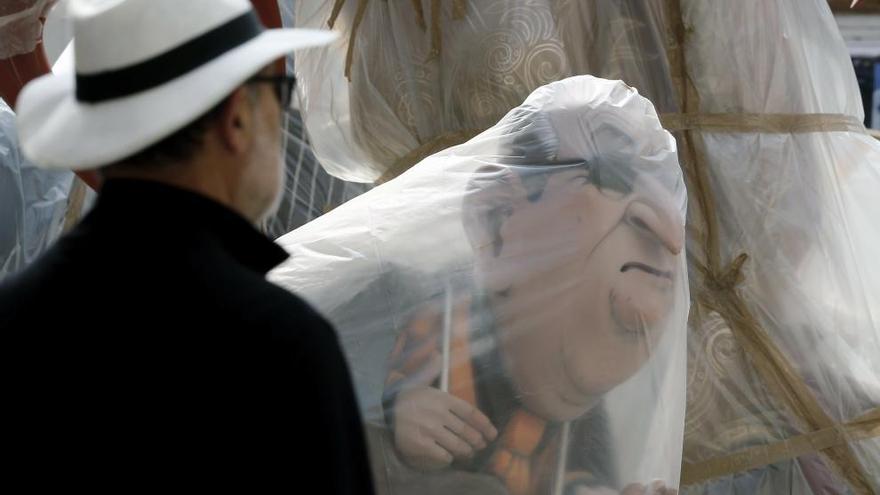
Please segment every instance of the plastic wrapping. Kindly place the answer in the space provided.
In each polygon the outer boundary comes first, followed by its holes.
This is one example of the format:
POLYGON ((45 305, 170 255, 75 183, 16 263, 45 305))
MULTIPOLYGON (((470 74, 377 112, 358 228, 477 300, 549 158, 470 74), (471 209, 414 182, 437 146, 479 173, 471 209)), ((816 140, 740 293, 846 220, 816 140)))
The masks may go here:
POLYGON ((28 265, 52 243, 61 233, 68 204, 68 196, 74 180, 73 173, 42 170, 26 161, 19 149, 15 125, 15 115, 0 98, 0 214, 2 218, 0 232, 0 281, 28 265))
MULTIPOLYGON (((691 381, 685 463, 696 465, 737 452, 790 442, 789 452, 797 452, 795 439, 818 429, 815 419, 826 415, 834 429, 874 413, 873 439, 861 440, 864 431, 855 430, 834 449, 824 449, 748 472, 728 474, 692 487, 687 493, 802 493, 880 493, 880 305, 880 226, 875 217, 880 208, 880 144, 861 132, 824 132, 694 132, 698 155, 710 172, 721 257, 725 261, 748 255, 736 293, 805 386, 808 398, 820 407, 820 414, 798 412, 768 384, 760 357, 744 353, 736 338, 738 321, 707 308, 702 319, 695 319, 691 342, 691 381)), ((804 122, 818 118, 807 114, 848 117, 858 124, 863 118, 858 90, 847 51, 826 3, 821 0, 737 1, 682 1, 682 22, 689 31, 685 45, 688 74, 694 86, 701 114, 799 114, 804 122)), ((706 253, 695 238, 690 253, 696 263, 707 264, 706 253)), ((711 281, 696 276, 691 279, 702 286, 693 291, 705 294, 711 281)), ((692 223, 705 229, 705 221, 692 223)))
POLYGON ((41 20, 57 0, 5 0, 0 7, 0 38, 3 42, 0 46, 0 59, 10 58, 14 56, 32 52, 37 45, 41 41, 43 28, 41 20))
MULTIPOLYGON (((270 236, 276 238, 318 217, 368 190, 369 185, 345 181, 329 175, 319 163, 311 147, 299 110, 288 111, 285 132, 285 158, 286 168, 284 193, 277 212, 268 221, 262 229, 270 236)), ((294 27, 295 14, 290 2, 282 0, 278 2, 278 12, 285 27, 294 27)), ((294 55, 287 57, 287 70, 292 73, 295 62, 294 55)))
POLYGON ((278 210, 268 220, 262 229, 270 237, 277 238, 309 222, 368 190, 369 186, 365 184, 348 182, 329 175, 321 166, 308 142, 302 123, 302 117, 298 111, 288 112, 285 130, 285 186, 278 210))
POLYGON ((686 265, 683 253, 686 194, 673 138, 662 129, 651 103, 623 83, 582 76, 543 86, 489 129, 465 143, 429 157, 399 177, 363 195, 278 240, 291 254, 290 260, 269 275, 272 280, 306 298, 334 322, 350 364, 365 419, 380 494, 488 493, 533 494, 592 493, 660 479, 669 487, 677 486, 684 424, 686 325, 689 303, 686 265))
MULTIPOLYGON (((334 27, 345 35, 331 50, 306 52, 297 71, 309 129, 323 138, 315 141, 317 155, 335 174, 367 180, 387 174, 427 150, 438 150, 481 130, 483 120, 512 108, 516 93, 573 72, 625 80, 653 101, 667 122, 689 130, 676 133, 689 173, 691 200, 688 244, 692 262, 691 293, 697 302, 689 334, 688 412, 682 474, 684 493, 722 495, 880 493, 880 359, 880 287, 878 205, 880 146, 857 127, 863 116, 849 57, 825 0, 736 1, 708 0, 498 0, 454 2, 366 2, 346 1, 334 27), (683 117, 709 117, 728 124, 709 128, 683 117), (351 81, 345 79, 345 64, 351 46, 351 81), (353 37, 359 5, 368 5, 353 37), (465 6, 465 16, 455 16, 456 4, 465 6), (415 5, 421 8, 425 22, 421 28, 415 5), (430 10, 435 3, 442 6, 439 16, 430 10)), ((305 0, 298 5, 304 25, 325 26, 335 1, 305 0)))
MULTIPOLYGON (((612 79, 621 77, 658 105, 671 98, 665 63, 658 3, 638 0, 588 2, 561 0, 502 0, 468 1, 463 19, 457 16, 454 2, 440 2, 441 10, 432 17, 429 2, 418 2, 430 26, 420 27, 413 1, 368 2, 346 1, 334 26, 343 36, 329 47, 302 51, 297 60, 302 108, 320 161, 331 174, 351 181, 372 182, 402 169, 433 151, 461 142, 492 125, 539 86, 574 74, 593 74, 612 79), (352 33, 360 4, 366 8, 354 38, 352 33), (433 24, 441 30, 442 47, 435 46, 433 24), (347 50, 351 49, 350 81, 346 76, 347 50)), ((336 0, 302 0, 296 2, 298 27, 325 28, 336 0)))

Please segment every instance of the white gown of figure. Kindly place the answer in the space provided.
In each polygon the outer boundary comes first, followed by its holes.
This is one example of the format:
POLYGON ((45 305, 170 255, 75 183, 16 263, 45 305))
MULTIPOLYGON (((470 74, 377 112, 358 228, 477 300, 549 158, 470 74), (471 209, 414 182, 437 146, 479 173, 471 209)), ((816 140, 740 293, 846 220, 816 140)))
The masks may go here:
MULTIPOLYGON (((833 441, 835 460, 821 441, 810 447, 818 432, 771 389, 726 317, 699 305, 689 336, 688 415, 684 453, 685 494, 880 493, 880 308, 880 226, 873 217, 880 208, 880 145, 858 129, 863 114, 849 57, 825 0, 677 0, 501 0, 440 2, 439 16, 432 12, 433 1, 345 1, 335 27, 344 37, 328 51, 315 50, 298 58, 302 106, 318 157, 331 173, 352 180, 369 181, 392 176, 423 157, 484 130, 540 84, 581 73, 622 79, 653 101, 661 114, 773 114, 773 118, 817 114, 845 124, 797 130, 692 130, 708 175, 718 226, 719 257, 725 267, 742 253, 748 255, 736 293, 828 420, 846 426, 847 435, 833 441), (684 72, 696 89, 686 110, 680 90, 682 72, 678 55, 684 56, 684 72), (756 460, 755 449, 775 452, 754 466, 733 458, 737 452, 756 460), (360 4, 366 6, 355 36, 351 36, 360 4), (350 80, 345 77, 346 57, 352 38, 350 80), (679 24, 685 36, 678 52, 674 28, 679 24), (415 4, 422 10, 426 28, 420 28, 415 4)), ((335 2, 330 0, 297 1, 299 25, 325 28, 335 2)), ((694 264, 706 264, 704 211, 691 207, 689 250, 694 264)), ((709 281, 696 269, 690 276, 694 298, 704 297, 709 281)))

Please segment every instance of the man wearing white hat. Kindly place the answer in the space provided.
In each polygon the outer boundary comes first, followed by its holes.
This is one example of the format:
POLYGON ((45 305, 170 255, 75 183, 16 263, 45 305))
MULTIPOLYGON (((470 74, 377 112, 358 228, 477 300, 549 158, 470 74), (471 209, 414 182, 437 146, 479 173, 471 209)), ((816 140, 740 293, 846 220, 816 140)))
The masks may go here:
POLYGON ((7 367, 5 443, 17 460, 14 471, 31 483, 118 489, 130 486, 203 486, 226 482, 256 460, 262 467, 259 480, 282 479, 289 489, 318 483, 315 493, 372 493, 360 419, 348 371, 333 329, 304 302, 264 280, 265 273, 288 256, 253 227, 272 211, 282 187, 281 120, 292 91, 294 78, 275 73, 273 62, 294 50, 330 42, 331 33, 302 30, 264 30, 247 0, 73 0, 70 5, 75 35, 75 73, 44 76, 27 86, 19 98, 18 126, 24 155, 42 167, 60 169, 98 168, 105 182, 95 208, 72 233, 58 242, 43 258, 0 288, 0 321, 3 361, 7 367), (259 453, 272 457, 271 467, 259 453))

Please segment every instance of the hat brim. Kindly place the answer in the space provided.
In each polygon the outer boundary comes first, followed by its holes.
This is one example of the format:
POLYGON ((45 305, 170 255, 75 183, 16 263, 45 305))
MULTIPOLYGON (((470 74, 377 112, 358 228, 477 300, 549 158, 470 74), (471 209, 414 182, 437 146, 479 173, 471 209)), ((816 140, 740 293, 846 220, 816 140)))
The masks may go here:
POLYGON ((337 37, 332 31, 297 29, 273 29, 226 53, 214 60, 164 85, 136 94, 95 104, 79 102, 75 96, 75 77, 73 73, 50 74, 33 81, 23 89, 17 104, 19 137, 25 157, 43 168, 77 170, 94 168, 114 163, 145 149, 182 128, 216 105, 241 84, 271 62, 298 49, 327 44, 337 37))

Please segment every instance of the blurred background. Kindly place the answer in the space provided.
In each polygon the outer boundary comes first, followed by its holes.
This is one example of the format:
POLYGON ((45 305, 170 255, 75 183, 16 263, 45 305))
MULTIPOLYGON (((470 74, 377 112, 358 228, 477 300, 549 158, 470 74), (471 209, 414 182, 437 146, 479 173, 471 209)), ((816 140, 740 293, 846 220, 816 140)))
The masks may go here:
POLYGON ((830 3, 841 32, 849 48, 860 87, 865 110, 865 125, 875 130, 880 129, 880 0, 861 1, 855 6, 850 9, 851 0, 832 0, 830 3))

